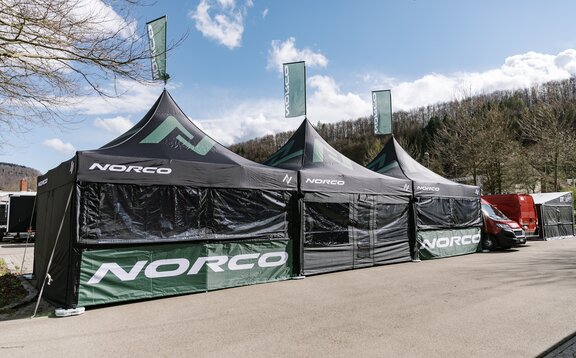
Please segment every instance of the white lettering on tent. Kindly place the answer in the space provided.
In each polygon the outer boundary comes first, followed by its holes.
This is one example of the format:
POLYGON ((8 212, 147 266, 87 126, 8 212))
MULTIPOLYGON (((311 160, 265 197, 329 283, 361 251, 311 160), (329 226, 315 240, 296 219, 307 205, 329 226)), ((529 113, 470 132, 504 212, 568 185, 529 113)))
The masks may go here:
POLYGON ((107 164, 93 163, 89 168, 89 170, 96 170, 105 171, 133 173, 144 174, 161 174, 166 175, 172 173, 172 169, 164 167, 155 167, 129 166, 118 164, 107 164))
POLYGON ((125 172, 127 171, 127 167, 123 165, 110 165, 108 168, 109 171, 118 172, 125 172))
POLYGON ((128 271, 124 270, 120 265, 114 262, 108 263, 103 263, 94 274, 86 283, 92 285, 100 283, 103 278, 109 273, 115 276, 122 281, 130 281, 135 280, 145 267, 144 274, 147 278, 153 278, 172 277, 181 275, 188 271, 187 275, 196 275, 205 264, 208 267, 214 272, 223 272, 225 267, 233 271, 253 269, 256 264, 262 268, 278 267, 284 265, 287 261, 289 256, 287 252, 271 252, 262 255, 258 253, 250 254, 242 254, 230 257, 222 256, 198 257, 193 265, 190 268, 190 262, 187 258, 164 259, 153 261, 146 266, 147 261, 139 261, 128 271), (158 270, 163 266, 174 266, 178 267, 166 270, 158 270), (241 262, 241 261, 253 260, 253 262, 241 262))
POLYGON ((339 180, 320 179, 318 178, 307 178, 306 181, 306 183, 316 184, 320 184, 333 185, 341 186, 345 185, 345 181, 339 180))
POLYGON ((230 260, 228 264, 228 268, 231 270, 239 270, 250 269, 254 267, 254 263, 247 263, 241 264, 237 262, 241 260, 257 259, 259 256, 259 254, 242 254, 244 255, 239 255, 235 256, 231 259, 230 260))
POLYGON ((450 240, 448 237, 444 237, 442 238, 438 238, 436 242, 436 246, 440 248, 444 248, 450 246, 450 240))
POLYGON ((202 257, 198 258, 188 273, 188 275, 197 274, 204 265, 205 264, 209 267, 215 272, 220 272, 224 271, 220 266, 225 264, 228 260, 228 256, 213 256, 209 257, 202 257))
POLYGON ((146 267, 145 272, 145 276, 149 278, 168 277, 177 276, 185 272, 188 268, 190 264, 188 260, 184 258, 178 259, 167 259, 159 260, 152 262, 146 267), (175 265, 179 266, 172 270, 168 270, 158 271, 158 267, 165 266, 173 266, 175 265))
POLYGON ((157 168, 156 171, 157 174, 170 174, 172 171, 172 169, 170 168, 157 168))
POLYGON ((290 96, 289 79, 289 67, 285 65, 284 66, 284 74, 285 94, 285 117, 289 116, 290 112, 290 101, 289 94, 290 96))
POLYGON ((139 173, 142 171, 143 167, 139 166, 129 166, 127 170, 125 171, 127 172, 131 172, 131 171, 139 173))
POLYGON ((372 98, 373 112, 373 119, 374 133, 378 133, 380 132, 379 128, 380 118, 378 109, 378 105, 377 96, 376 92, 373 92, 372 98))
POLYGON ((157 62, 157 54, 153 28, 151 24, 148 24, 147 28, 148 32, 149 41, 149 45, 151 52, 151 61, 153 76, 154 80, 160 78, 159 67, 158 63, 157 62))
POLYGON ((270 253, 267 253, 262 255, 258 261, 258 265, 261 267, 273 267, 280 266, 286 263, 288 259, 288 253, 284 252, 274 252, 270 253), (280 259, 272 262, 268 261, 269 258, 273 258, 275 257, 280 259))
POLYGON ((138 261, 132 268, 129 272, 126 271, 116 263, 106 263, 102 264, 96 272, 90 279, 87 283, 90 284, 96 284, 100 282, 109 271, 122 281, 130 281, 135 279, 145 265, 147 261, 138 261))
POLYGON ((422 248, 426 248, 430 249, 451 247, 458 246, 477 244, 480 242, 480 234, 475 234, 473 235, 455 236, 449 237, 445 237, 435 238, 431 240, 427 239, 423 239, 422 244, 422 248))
POLYGON ((430 191, 436 191, 436 192, 440 191, 440 189, 439 187, 429 186, 417 186, 417 190, 430 191))
POLYGON ((98 163, 94 163, 90 166, 89 170, 93 170, 98 169, 104 171, 106 171, 110 165, 111 164, 106 164, 102 165, 98 163))
POLYGON ((283 180, 282 181, 282 182, 286 182, 286 184, 290 184, 290 183, 293 178, 294 177, 287 175, 289 174, 286 174, 283 180))

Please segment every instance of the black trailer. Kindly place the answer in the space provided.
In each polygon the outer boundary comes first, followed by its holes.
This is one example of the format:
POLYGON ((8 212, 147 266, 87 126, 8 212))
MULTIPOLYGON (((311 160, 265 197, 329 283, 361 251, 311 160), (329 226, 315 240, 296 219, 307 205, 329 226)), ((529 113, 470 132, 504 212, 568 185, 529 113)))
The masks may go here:
POLYGON ((8 209, 8 203, 6 202, 0 202, 0 237, 3 237, 4 234, 7 230, 7 218, 8 212, 7 207, 8 209))
POLYGON ((28 232, 30 230, 35 231, 35 225, 34 204, 36 196, 34 195, 11 195, 8 208, 7 225, 7 231, 10 233, 28 232))
POLYGON ((0 202, 0 232, 2 237, 19 238, 24 239, 33 237, 36 229, 35 205, 36 193, 29 192, 25 192, 21 194, 10 194, 3 197, 5 199, 0 202))

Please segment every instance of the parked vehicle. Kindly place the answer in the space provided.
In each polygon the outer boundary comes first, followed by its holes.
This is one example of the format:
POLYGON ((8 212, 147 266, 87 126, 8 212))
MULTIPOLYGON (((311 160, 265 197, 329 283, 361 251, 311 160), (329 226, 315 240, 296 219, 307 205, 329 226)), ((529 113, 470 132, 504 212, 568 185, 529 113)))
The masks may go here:
POLYGON ((0 240, 4 235, 4 234, 7 230, 8 204, 5 202, 0 201, 0 240))
POLYGON ((35 223, 36 219, 34 213, 36 192, 24 192, 26 193, 10 194, 0 197, 0 230, 1 234, 0 239, 19 240, 34 238, 35 230, 35 223))
POLYGON ((510 219, 517 222, 522 228, 527 237, 538 235, 538 218, 534 201, 532 196, 528 194, 502 194, 498 195, 486 195, 481 197, 498 209, 510 219))
POLYGON ((483 216, 482 245, 482 249, 492 250, 497 248, 508 249, 512 247, 526 243, 526 238, 523 230, 518 223, 510 219, 495 207, 491 205, 488 201, 481 199, 482 211, 483 216))

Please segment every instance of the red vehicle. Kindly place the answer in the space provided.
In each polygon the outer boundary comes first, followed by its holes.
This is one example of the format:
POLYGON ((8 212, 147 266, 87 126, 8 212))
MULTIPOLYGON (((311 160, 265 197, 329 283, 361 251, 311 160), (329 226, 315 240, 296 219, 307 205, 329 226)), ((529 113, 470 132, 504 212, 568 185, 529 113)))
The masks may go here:
POLYGON ((484 222, 482 232, 482 245, 483 249, 492 250, 499 247, 499 248, 508 249, 514 246, 526 243, 526 238, 522 229, 518 223, 512 220, 507 217, 495 207, 485 200, 481 198, 482 213, 484 222))
POLYGON ((497 208, 509 218, 517 222, 521 226, 524 231, 526 236, 532 236, 536 235, 538 224, 536 209, 532 196, 528 194, 503 194, 499 195, 486 195, 481 197, 497 208))

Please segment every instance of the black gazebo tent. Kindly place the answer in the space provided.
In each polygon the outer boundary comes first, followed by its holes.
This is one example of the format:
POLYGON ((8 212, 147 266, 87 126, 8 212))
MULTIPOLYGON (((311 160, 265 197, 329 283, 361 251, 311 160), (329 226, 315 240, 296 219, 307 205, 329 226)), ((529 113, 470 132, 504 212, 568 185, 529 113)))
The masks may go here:
POLYGON ((377 174, 359 165, 339 153, 323 140, 306 118, 297 130, 282 148, 264 162, 268 165, 298 171, 298 180, 301 197, 301 237, 303 250, 301 273, 307 275, 377 265, 407 261, 411 260, 408 233, 408 216, 410 193, 410 182, 377 174))
POLYGON ((201 291, 289 278, 294 275, 293 244, 290 221, 295 211, 296 172, 264 166, 236 155, 200 131, 179 108, 165 90, 143 119, 127 132, 99 149, 77 152, 75 156, 38 179, 37 224, 34 269, 40 287, 46 277, 52 284, 45 286, 44 294, 47 299, 66 308, 201 291))
POLYGON ((538 227, 539 237, 545 240, 557 239, 574 235, 573 197, 571 192, 556 192, 552 193, 541 193, 531 194, 534 200, 538 217, 538 227))
POLYGON ((414 196, 415 238, 415 258, 438 258, 476 252, 479 247, 482 221, 481 217, 480 188, 476 186, 466 185, 454 182, 443 177, 422 166, 405 151, 393 137, 386 144, 382 150, 367 166, 371 170, 397 178, 410 179, 414 196))

